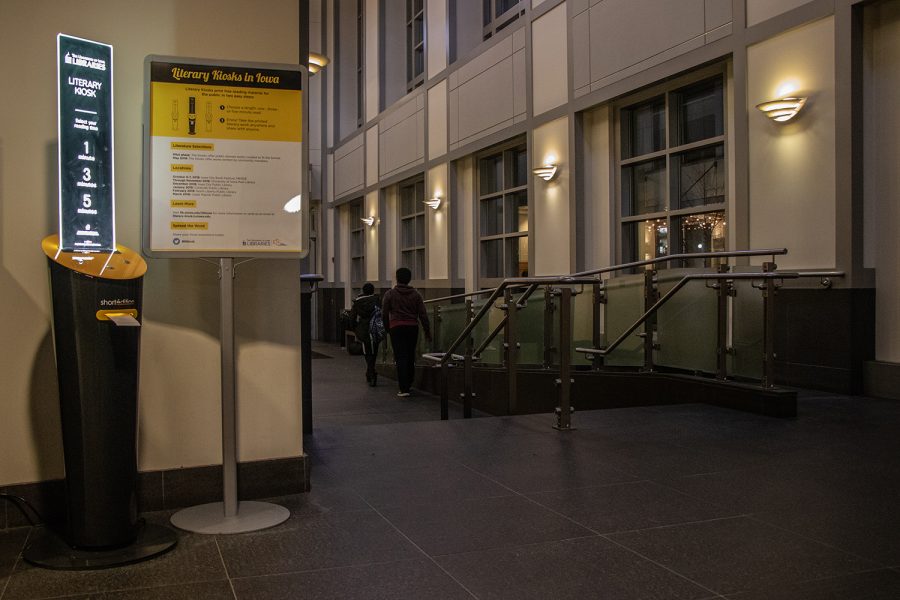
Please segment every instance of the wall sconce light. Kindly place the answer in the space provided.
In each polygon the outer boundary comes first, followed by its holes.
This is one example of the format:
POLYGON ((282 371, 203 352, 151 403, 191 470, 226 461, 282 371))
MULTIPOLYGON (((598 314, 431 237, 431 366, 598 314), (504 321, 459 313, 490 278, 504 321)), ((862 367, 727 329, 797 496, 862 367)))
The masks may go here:
POLYGON ((364 217, 360 219, 365 224, 370 227, 374 226, 375 222, 376 222, 375 217, 371 216, 367 217, 364 217))
POLYGON ((434 197, 427 200, 423 201, 424 204, 437 211, 443 199, 439 196, 434 197))
POLYGON ((544 180, 549 181, 553 179, 556 175, 558 171, 558 165, 552 164, 547 164, 540 167, 533 169, 533 173, 544 180))
POLYGON ((804 97, 785 97, 780 99, 764 102, 755 106, 768 117, 777 122, 785 122, 796 116, 803 107, 807 99, 804 97))
POLYGON ((329 64, 330 60, 323 55, 310 52, 308 59, 308 69, 310 74, 314 74, 316 73, 329 64))

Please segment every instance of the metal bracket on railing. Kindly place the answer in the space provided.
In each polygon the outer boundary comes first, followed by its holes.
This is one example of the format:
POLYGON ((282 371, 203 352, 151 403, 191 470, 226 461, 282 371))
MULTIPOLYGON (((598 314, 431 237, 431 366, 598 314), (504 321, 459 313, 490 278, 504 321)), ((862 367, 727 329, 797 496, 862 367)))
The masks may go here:
MULTIPOLYGON (((425 359, 437 363, 441 363, 446 353, 442 352, 433 352, 429 353, 424 353, 420 356, 425 359)), ((465 356, 457 354, 451 354, 448 363, 452 361, 463 361, 465 358, 465 356)))

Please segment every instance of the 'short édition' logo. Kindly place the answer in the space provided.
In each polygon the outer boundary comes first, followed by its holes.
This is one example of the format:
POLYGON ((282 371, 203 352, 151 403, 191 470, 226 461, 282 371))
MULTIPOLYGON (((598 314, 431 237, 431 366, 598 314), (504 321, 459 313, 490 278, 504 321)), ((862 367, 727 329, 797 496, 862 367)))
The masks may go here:
POLYGON ((119 306, 123 306, 134 305, 135 301, 132 299, 103 299, 99 302, 101 306, 112 306, 114 307, 119 306))

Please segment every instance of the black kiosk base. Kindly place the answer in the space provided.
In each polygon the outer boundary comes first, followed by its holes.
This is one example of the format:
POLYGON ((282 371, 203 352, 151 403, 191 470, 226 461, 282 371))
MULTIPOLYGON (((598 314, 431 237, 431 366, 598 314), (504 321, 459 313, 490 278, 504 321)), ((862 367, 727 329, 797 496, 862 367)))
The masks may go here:
POLYGON ((43 239, 42 247, 49 260, 53 310, 53 328, 59 389, 66 476, 66 530, 58 536, 46 528, 36 529, 22 556, 29 564, 56 569, 93 569, 127 564, 155 557, 176 546, 176 532, 161 526, 142 523, 137 517, 137 408, 142 282, 147 263, 133 251, 120 246, 112 253, 63 252, 59 248, 57 235, 43 239))

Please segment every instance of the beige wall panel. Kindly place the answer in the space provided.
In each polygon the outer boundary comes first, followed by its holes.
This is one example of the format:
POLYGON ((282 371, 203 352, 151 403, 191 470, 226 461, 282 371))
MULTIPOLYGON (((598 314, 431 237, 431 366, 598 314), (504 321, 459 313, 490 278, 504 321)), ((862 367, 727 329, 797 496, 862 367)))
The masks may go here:
POLYGON ((614 235, 611 222, 611 175, 610 166, 612 157, 610 155, 612 129, 609 108, 604 106, 588 112, 584 115, 585 165, 585 212, 589 219, 589 225, 585 227, 586 236, 584 242, 587 246, 585 267, 589 269, 609 266, 615 263, 611 240, 614 235))
POLYGON ((787 247, 790 253, 776 262, 783 268, 834 268, 836 263, 835 250, 835 95, 834 72, 834 18, 827 18, 794 30, 750 47, 748 51, 748 86, 750 161, 750 246, 756 248, 787 247), (790 93, 810 96, 809 105, 793 121, 782 124, 773 122, 752 106, 790 93))
POLYGON ((336 233, 334 230, 334 220, 335 210, 328 207, 325 211, 324 228, 327 233, 327 256, 325 257, 326 273, 326 280, 331 283, 335 283, 335 264, 333 260, 335 256, 335 239, 336 233))
POLYGON ((680 0, 676 2, 661 2, 657 0, 605 0, 590 8, 591 78, 594 82, 704 35, 704 0, 680 0))
POLYGON ((571 58, 573 65, 573 87, 577 89, 586 87, 591 83, 590 78, 590 20, 588 11, 584 11, 572 18, 571 34, 573 39, 572 44, 573 50, 573 54, 571 58))
POLYGON ((571 204, 569 192, 569 179, 571 171, 568 138, 568 117, 563 117, 534 129, 531 159, 533 167, 549 163, 559 164, 559 170, 555 178, 548 182, 532 174, 534 190, 532 206, 534 211, 534 222, 538 224, 532 233, 535 261, 533 272, 535 276, 565 274, 572 272, 569 240, 571 235, 570 220, 571 204))
POLYGON ((812 0, 746 0, 747 25, 751 26, 794 9, 810 2, 812 0))
POLYGON ((900 58, 900 2, 884 2, 867 9, 870 24, 875 29, 868 29, 866 35, 871 41, 871 78, 867 96, 867 108, 872 108, 866 132, 866 157, 873 163, 866 179, 866 202, 875 219, 873 234, 875 238, 876 298, 876 360, 900 364, 900 168, 900 117, 896 108, 900 105, 900 73, 897 68, 900 58))
POLYGON ((732 0, 705 0, 705 31, 711 31, 732 21, 732 0))
POLYGON ((411 166, 424 158, 424 110, 415 108, 417 103, 415 100, 406 103, 403 107, 411 107, 406 115, 401 119, 384 119, 381 124, 379 140, 380 176, 384 178, 411 166))
POLYGON ((378 205, 379 191, 374 191, 367 194, 364 201, 364 214, 367 216, 373 216, 376 220, 376 226, 372 227, 366 227, 365 256, 366 280, 372 282, 379 281, 379 245, 378 232, 380 227, 383 226, 385 220, 378 210, 378 205))
POLYGON ((372 186, 378 184, 379 172, 379 128, 377 123, 367 130, 365 136, 365 151, 366 155, 365 176, 366 186, 372 186))
POLYGON ((393 185, 385 188, 385 203, 386 213, 382 221, 382 226, 386 228, 385 232, 386 248, 383 249, 385 253, 385 269, 384 278, 389 281, 393 281, 395 272, 399 265, 399 226, 400 216, 398 192, 398 185, 393 185))
POLYGON ((360 133, 346 142, 334 151, 334 197, 339 198, 348 193, 360 190, 365 186, 365 138, 363 133, 360 133))
POLYGON ((569 87, 567 62, 568 44, 566 5, 564 2, 532 23, 532 75, 533 113, 537 115, 563 104, 568 100, 568 91, 569 87))
POLYGON ((458 130, 459 140, 471 137, 504 121, 511 120, 514 114, 513 73, 513 60, 511 56, 459 86, 458 93, 459 110, 458 121, 458 130))
MULTIPOLYGON (((0 226, 0 331, 5 342, 17 348, 0 367, 0 378, 4 383, 4 418, 0 426, 0 486, 62 476, 57 390, 52 346, 46 260, 39 249, 40 239, 56 230, 56 101, 55 36, 59 31, 112 44, 115 49, 115 146, 118 242, 134 249, 140 249, 142 142, 143 58, 150 53, 254 61, 297 63, 297 2, 274 0, 262 14, 254 4, 227 0, 211 11, 207 2, 164 0, 148 4, 85 0, 76 5, 58 0, 35 2, 4 0, 2 9, 4 32, 0 39, 0 52, 17 59, 0 64, 0 78, 17 83, 0 87, 0 226)), ((190 266, 198 261, 152 260, 144 285, 145 328, 143 339, 140 403, 140 463, 143 468, 174 468, 216 462, 221 451, 216 394, 196 388, 217 389, 219 380, 218 348, 214 340, 217 317, 210 314, 207 289, 216 289, 215 269, 190 266), (171 380, 195 382, 196 395, 185 392, 162 394, 158 390, 171 380), (162 446, 154 441, 169 437, 170 414, 190 413, 177 424, 184 433, 162 446), (173 361, 185 346, 194 348, 189 360, 173 361)), ((257 399, 281 413, 240 419, 241 435, 259 438, 260 445, 246 447, 251 456, 281 457, 300 454, 301 420, 273 423, 296 406, 299 396, 299 374, 295 370, 288 381, 266 387, 257 399)), ((252 353, 281 365, 285 353, 293 356, 293 370, 299 365, 299 326, 277 339, 268 338, 268 330, 251 321, 239 342, 239 352, 248 344, 255 345, 252 353)), ((295 311, 299 303, 299 287, 286 297, 278 291, 268 308, 272 314, 295 311)), ((278 285, 260 281, 260 297, 278 289, 278 285)), ((274 268, 285 281, 291 268, 286 261, 274 268)), ((244 299, 235 304, 239 320, 248 308, 244 299)), ((249 377, 240 364, 240 377, 249 377)))
POLYGON ((465 280, 465 291, 470 292, 476 289, 476 282, 474 262, 475 249, 474 234, 473 198, 474 188, 474 160, 470 155, 459 160, 455 164, 456 175, 452 195, 455 226, 452 233, 455 239, 455 246, 458 252, 456 277, 465 280))
POLYGON ((442 201, 437 211, 426 206, 427 231, 428 279, 447 279, 449 275, 449 235, 451 203, 448 187, 448 167, 446 163, 433 168, 428 171, 425 191, 427 200, 436 196, 441 197, 442 201))
POLYGON ((431 78, 447 67, 448 37, 449 27, 447 9, 447 0, 427 0, 426 15, 426 24, 427 28, 426 37, 427 63, 426 77, 431 78))
POLYGON ((448 115, 447 98, 447 83, 445 79, 427 91, 428 106, 428 158, 432 159, 446 154, 448 141, 447 130, 448 115))

